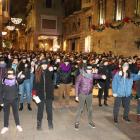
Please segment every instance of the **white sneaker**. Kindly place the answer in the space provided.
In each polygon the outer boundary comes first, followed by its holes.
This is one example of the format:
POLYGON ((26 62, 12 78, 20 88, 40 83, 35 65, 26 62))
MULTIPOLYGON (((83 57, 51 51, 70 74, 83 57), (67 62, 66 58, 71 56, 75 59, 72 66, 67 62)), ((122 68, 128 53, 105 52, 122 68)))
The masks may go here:
POLYGON ((3 134, 10 129, 6 128, 8 127, 4 127, 1 131, 1 134, 3 134))
POLYGON ((20 132, 24 130, 20 127, 22 126, 17 125, 17 128, 20 132))

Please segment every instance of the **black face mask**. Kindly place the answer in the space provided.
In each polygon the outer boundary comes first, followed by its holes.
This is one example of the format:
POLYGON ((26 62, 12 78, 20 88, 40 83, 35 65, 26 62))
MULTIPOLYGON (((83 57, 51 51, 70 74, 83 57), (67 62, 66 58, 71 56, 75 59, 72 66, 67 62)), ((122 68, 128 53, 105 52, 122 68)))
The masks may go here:
POLYGON ((14 75, 14 73, 7 73, 7 75, 14 75))

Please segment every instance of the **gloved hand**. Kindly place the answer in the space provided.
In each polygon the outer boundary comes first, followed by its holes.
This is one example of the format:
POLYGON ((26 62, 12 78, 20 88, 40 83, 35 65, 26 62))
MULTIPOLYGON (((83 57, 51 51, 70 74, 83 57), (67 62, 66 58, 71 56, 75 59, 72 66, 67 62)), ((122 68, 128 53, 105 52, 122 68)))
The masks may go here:
POLYGON ((117 97, 118 96, 115 92, 115 94, 113 94, 113 97, 117 97))

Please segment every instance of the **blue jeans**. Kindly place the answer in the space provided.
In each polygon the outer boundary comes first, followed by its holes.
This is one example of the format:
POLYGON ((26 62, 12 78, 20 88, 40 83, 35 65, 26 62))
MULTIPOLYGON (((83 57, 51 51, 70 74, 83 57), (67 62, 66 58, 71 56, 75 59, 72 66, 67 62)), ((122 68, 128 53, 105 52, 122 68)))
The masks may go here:
POLYGON ((20 99, 20 103, 23 103, 23 99, 24 91, 25 89, 27 96, 27 102, 29 105, 31 100, 30 89, 30 79, 26 79, 28 80, 24 80, 24 82, 20 85, 19 86, 19 91, 21 94, 20 99))
POLYGON ((33 87, 34 75, 32 72, 30 75, 30 93, 32 94, 33 87))
POLYGON ((54 73, 54 84, 56 85, 57 73, 54 73))
MULTIPOLYGON (((30 75, 30 92, 32 96, 33 84, 34 78, 34 74, 32 72, 30 75)), ((25 90, 25 94, 27 95, 26 88, 25 90)))

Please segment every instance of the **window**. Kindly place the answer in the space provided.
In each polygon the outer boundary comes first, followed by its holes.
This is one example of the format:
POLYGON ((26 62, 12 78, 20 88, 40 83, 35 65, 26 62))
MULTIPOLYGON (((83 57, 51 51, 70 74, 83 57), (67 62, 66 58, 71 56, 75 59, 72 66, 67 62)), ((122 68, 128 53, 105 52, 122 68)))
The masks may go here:
POLYGON ((92 23, 92 17, 91 16, 87 17, 88 28, 89 27, 91 27, 92 23))
POLYGON ((98 0, 98 25, 104 24, 106 21, 106 1, 108 0, 98 0))
POLYGON ((125 1, 127 0, 114 0, 114 21, 118 20, 122 20, 125 16, 125 1))
POLYGON ((52 0, 46 0, 46 8, 52 8, 52 0))
POLYGON ((135 12, 137 18, 140 14, 140 0, 136 0, 136 7, 135 12))
POLYGON ((47 29, 56 29, 56 20, 44 19, 42 19, 42 28, 47 29))

